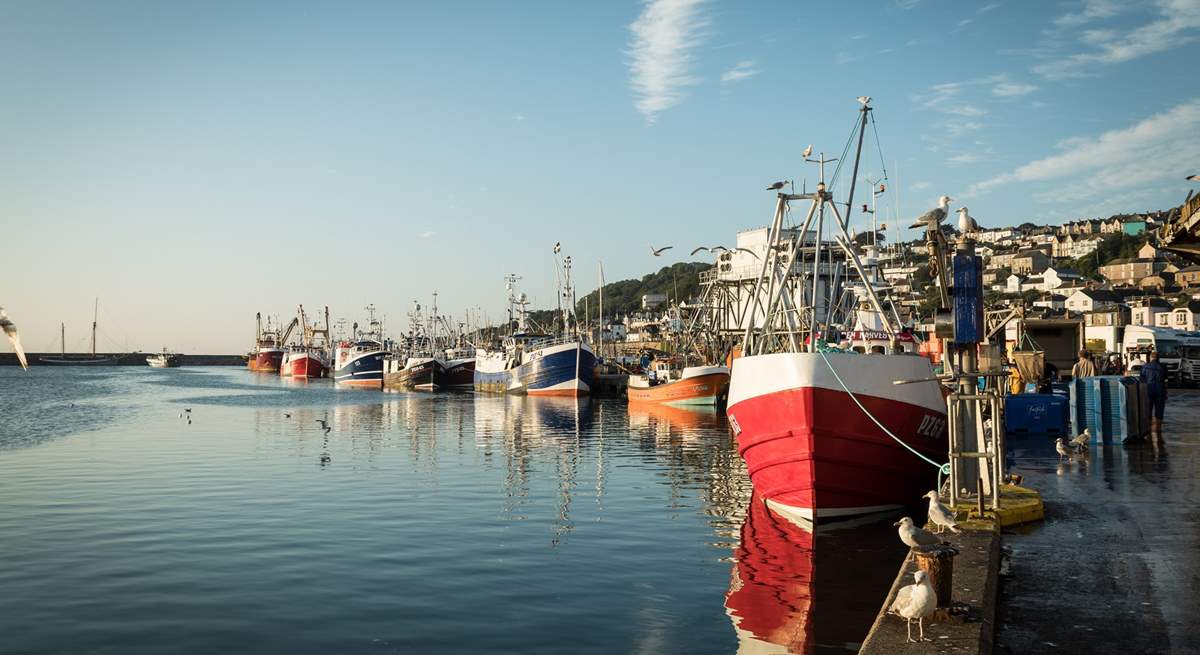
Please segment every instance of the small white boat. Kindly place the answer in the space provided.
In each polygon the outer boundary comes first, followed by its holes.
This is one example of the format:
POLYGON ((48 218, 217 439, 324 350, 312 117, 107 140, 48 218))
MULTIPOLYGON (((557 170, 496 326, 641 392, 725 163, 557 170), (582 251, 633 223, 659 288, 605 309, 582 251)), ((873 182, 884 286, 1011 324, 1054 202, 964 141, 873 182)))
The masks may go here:
POLYGON ((178 353, 170 353, 164 348, 161 353, 148 356, 147 361, 148 365, 155 368, 166 368, 179 367, 182 362, 182 355, 178 353))

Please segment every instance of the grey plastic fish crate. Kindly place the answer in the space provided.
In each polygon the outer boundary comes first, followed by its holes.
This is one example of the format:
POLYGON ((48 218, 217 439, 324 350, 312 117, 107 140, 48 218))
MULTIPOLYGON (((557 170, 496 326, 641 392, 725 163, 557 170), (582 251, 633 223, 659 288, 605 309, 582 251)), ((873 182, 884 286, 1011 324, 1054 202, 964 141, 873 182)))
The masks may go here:
POLYGON ((1124 442, 1144 437, 1149 433, 1149 404, 1145 385, 1136 378, 1116 376, 1097 376, 1072 380, 1070 384, 1070 414, 1072 434, 1078 434, 1088 428, 1093 442, 1108 443, 1124 442))

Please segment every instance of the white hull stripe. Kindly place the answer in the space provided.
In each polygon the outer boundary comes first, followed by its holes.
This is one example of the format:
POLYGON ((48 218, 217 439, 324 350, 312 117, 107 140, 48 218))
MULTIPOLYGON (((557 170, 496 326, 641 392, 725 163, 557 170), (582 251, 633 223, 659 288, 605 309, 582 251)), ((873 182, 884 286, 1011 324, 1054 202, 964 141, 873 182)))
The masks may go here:
POLYGON ((929 359, 913 355, 876 355, 827 353, 828 361, 837 371, 836 377, 819 353, 778 353, 758 356, 746 356, 733 360, 728 404, 731 408, 745 400, 792 389, 816 387, 844 393, 838 375, 853 394, 894 400, 945 413, 946 407, 937 382, 894 385, 893 381, 929 379, 935 377, 929 359))

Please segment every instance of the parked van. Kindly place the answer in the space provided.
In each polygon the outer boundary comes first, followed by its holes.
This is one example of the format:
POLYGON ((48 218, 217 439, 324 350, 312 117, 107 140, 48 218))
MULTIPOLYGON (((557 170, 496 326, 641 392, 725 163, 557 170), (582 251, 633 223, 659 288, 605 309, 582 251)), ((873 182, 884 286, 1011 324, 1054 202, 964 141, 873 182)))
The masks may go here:
POLYGON ((1122 343, 1126 359, 1130 361, 1136 358, 1146 363, 1150 352, 1157 352, 1161 363, 1166 367, 1169 379, 1177 383, 1180 379, 1180 369, 1185 342, 1199 342, 1189 333, 1168 328, 1126 325, 1122 343))

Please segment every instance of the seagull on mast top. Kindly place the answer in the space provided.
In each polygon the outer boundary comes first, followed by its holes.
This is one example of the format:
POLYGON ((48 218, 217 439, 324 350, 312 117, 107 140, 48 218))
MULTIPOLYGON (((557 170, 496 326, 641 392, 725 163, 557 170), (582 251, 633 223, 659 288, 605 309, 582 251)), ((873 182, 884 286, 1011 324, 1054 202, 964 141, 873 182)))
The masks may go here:
POLYGON ((975 219, 969 215, 968 208, 964 206, 959 208, 957 212, 959 216, 958 223, 959 231, 964 234, 974 233, 979 231, 979 226, 975 219))
POLYGON ((865 107, 871 102, 872 98, 866 95, 857 97, 857 101, 865 107))
POLYGON ((916 219, 911 228, 934 227, 938 226, 946 218, 949 205, 952 198, 944 195, 939 198, 939 206, 916 219))
POLYGON ((667 246, 660 248, 655 248, 651 245, 651 251, 652 255, 656 257, 660 256, 665 251, 674 247, 672 246, 667 246))

